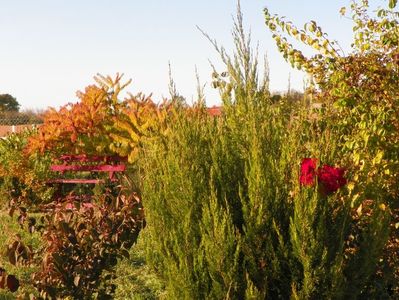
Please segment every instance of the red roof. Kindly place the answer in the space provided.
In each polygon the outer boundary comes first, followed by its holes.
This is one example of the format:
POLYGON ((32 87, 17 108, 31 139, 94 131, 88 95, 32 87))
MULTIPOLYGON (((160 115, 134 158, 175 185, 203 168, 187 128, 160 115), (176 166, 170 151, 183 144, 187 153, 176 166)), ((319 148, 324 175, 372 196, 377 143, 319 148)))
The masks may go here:
POLYGON ((209 108, 207 108, 208 113, 212 116, 221 116, 222 114, 222 107, 220 106, 213 106, 209 108))

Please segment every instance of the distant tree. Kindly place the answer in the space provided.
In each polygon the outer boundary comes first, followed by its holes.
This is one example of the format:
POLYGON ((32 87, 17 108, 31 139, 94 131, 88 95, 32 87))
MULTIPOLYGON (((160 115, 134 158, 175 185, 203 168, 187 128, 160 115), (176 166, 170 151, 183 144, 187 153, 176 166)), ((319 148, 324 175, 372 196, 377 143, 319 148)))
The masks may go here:
POLYGON ((304 98, 304 93, 299 91, 293 90, 291 90, 290 93, 287 93, 287 96, 286 96, 289 102, 293 103, 297 103, 303 100, 304 98))
POLYGON ((17 112, 19 111, 20 105, 16 99, 12 96, 8 94, 0 94, 0 111, 17 112))
POLYGON ((301 102, 304 98, 304 93, 299 91, 293 90, 289 90, 291 91, 286 91, 276 92, 271 95, 271 99, 270 97, 272 103, 278 103, 284 100, 285 101, 292 104, 296 104, 301 103, 301 102))
POLYGON ((279 103, 281 101, 282 97, 280 94, 275 94, 271 96, 271 99, 272 103, 279 103))

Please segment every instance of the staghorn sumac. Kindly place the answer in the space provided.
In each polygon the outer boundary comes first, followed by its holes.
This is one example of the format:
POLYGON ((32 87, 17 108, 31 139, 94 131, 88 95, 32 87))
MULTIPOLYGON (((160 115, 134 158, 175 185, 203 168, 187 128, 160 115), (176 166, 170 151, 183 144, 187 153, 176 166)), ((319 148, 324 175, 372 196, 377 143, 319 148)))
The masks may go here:
POLYGON ((80 101, 76 103, 69 103, 58 110, 51 108, 44 115, 44 123, 39 129, 37 134, 30 137, 26 152, 27 154, 52 152, 53 157, 63 154, 117 154, 121 156, 128 156, 130 162, 135 162, 143 139, 147 139, 163 130, 165 116, 168 112, 169 104, 165 102, 159 106, 153 102, 151 98, 140 93, 136 95, 129 94, 124 100, 120 99, 120 92, 131 82, 121 83, 122 76, 118 74, 114 78, 98 75, 94 78, 97 84, 86 87, 85 92, 78 92, 77 95, 80 101))

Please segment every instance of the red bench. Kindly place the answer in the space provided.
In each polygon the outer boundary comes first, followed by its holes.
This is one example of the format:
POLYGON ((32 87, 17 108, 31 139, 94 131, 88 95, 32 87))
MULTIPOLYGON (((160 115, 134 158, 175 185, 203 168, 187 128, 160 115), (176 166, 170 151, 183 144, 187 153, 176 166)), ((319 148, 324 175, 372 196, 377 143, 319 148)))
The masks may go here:
MULTIPOLYGON (((67 173, 86 172, 108 172, 108 179, 111 181, 115 181, 119 180, 113 175, 117 172, 123 172, 127 169, 125 163, 128 158, 117 156, 99 156, 77 155, 63 155, 58 159, 63 163, 50 166, 50 171, 59 172, 63 175, 67 173)), ((48 181, 49 184, 57 183, 72 184, 96 184, 105 182, 105 179, 95 178, 56 178, 48 181)))
POLYGON ((115 173, 120 173, 125 171, 127 158, 118 156, 101 156, 79 155, 62 155, 57 159, 62 163, 51 165, 50 170, 58 173, 62 176, 47 181, 47 184, 52 186, 56 185, 56 189, 53 195, 53 203, 44 206, 43 209, 56 209, 61 207, 65 207, 65 209, 72 209, 75 205, 72 203, 78 202, 82 204, 82 206, 88 208, 93 206, 91 200, 92 194, 80 191, 76 194, 73 189, 75 185, 97 184, 111 182, 118 182, 118 178, 116 178, 115 173), (95 173, 108 173, 107 177, 95 175, 95 173), (72 187, 72 191, 65 192, 65 188, 70 190, 72 187), (70 185, 70 188, 64 185, 70 185))

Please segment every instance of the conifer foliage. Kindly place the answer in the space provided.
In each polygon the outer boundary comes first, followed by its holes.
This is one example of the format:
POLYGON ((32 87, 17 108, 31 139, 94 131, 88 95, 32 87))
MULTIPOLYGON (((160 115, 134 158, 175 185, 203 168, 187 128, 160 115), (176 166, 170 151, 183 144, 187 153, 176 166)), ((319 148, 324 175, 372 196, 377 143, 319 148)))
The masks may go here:
MULTIPOLYGON (((340 58, 339 47, 328 40, 322 29, 312 22, 305 27, 310 33, 298 29, 292 24, 266 12, 266 23, 274 34, 278 46, 288 60, 311 74, 315 81, 301 110, 292 105, 287 107, 285 101, 271 102, 267 86, 267 76, 260 76, 258 62, 243 29, 242 16, 238 13, 234 33, 237 53, 230 57, 224 49, 211 40, 225 65, 225 72, 213 72, 214 87, 218 88, 223 101, 223 113, 218 118, 207 116, 199 101, 195 114, 187 114, 179 106, 167 117, 168 134, 155 139, 144 147, 141 161, 143 181, 143 198, 148 225, 143 234, 148 247, 148 260, 165 280, 169 299, 349 299, 373 297, 379 293, 389 297, 393 292, 392 268, 384 276, 379 268, 390 231, 389 221, 397 188, 395 176, 388 176, 396 167, 398 160, 394 159, 388 164, 383 163, 386 156, 395 153, 394 129, 381 140, 375 135, 388 131, 387 124, 376 121, 388 116, 395 125, 394 108, 386 115, 386 107, 370 105, 376 98, 392 102, 395 98, 380 98, 390 87, 362 84, 373 72, 361 76, 340 67, 339 62, 349 62, 350 58, 340 58), (280 28, 321 53, 309 59, 296 50, 276 31, 280 28), (312 178, 304 178, 301 172, 301 164, 306 157, 318 157, 311 161, 314 165, 312 178), (306 104, 315 99, 324 99, 325 106, 315 112, 306 104), (345 75, 359 83, 356 87, 337 76, 345 75), (359 128, 353 117, 372 125, 359 128), (380 278, 381 286, 369 288, 375 277, 380 278), (382 110, 374 115, 372 110, 378 107, 382 110), (380 146, 390 148, 382 154, 380 146), (373 182, 366 178, 375 175, 373 182)), ((361 67, 366 73, 372 54, 367 52, 365 62, 351 68, 361 67)), ((354 5, 354 15, 363 10, 354 5)))

